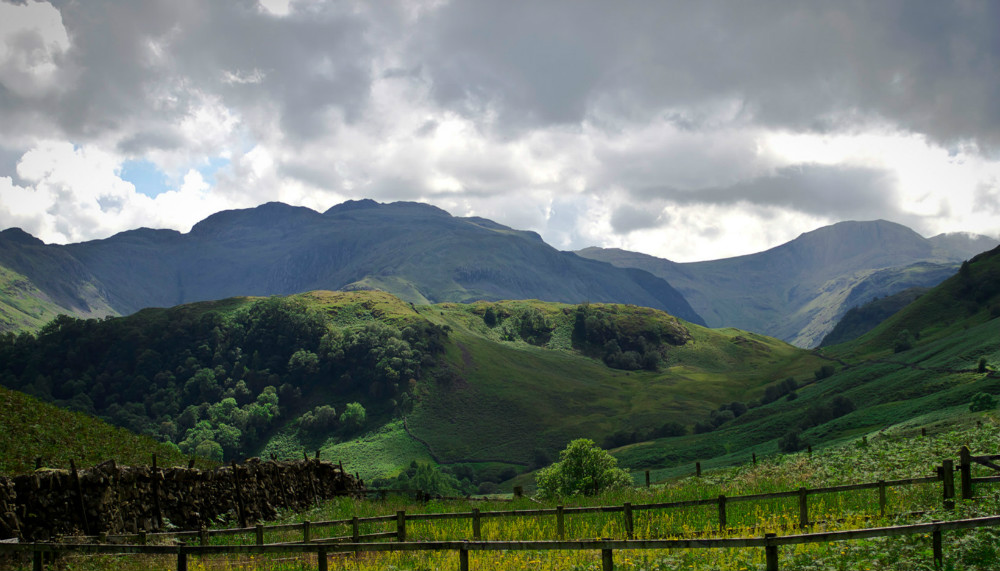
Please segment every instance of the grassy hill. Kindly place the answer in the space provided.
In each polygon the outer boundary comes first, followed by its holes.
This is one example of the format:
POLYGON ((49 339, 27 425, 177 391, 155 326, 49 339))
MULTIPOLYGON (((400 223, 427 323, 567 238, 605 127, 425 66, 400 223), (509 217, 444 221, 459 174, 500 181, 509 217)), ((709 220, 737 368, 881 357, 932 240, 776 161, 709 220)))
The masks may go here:
MULTIPOLYGON (((89 467, 108 460, 128 465, 150 465, 153 453, 157 455, 157 463, 161 466, 187 465, 188 459, 175 448, 132 433, 127 430, 109 425, 91 416, 62 409, 19 392, 0 388, 0 474, 10 475, 32 471, 35 467, 35 459, 40 458, 44 467, 69 469, 69 460, 73 459, 78 468, 89 467)), ((203 468, 211 466, 210 462, 200 459, 196 463, 203 468)))
MULTIPOLYGON (((570 305, 529 300, 415 305, 381 292, 314 292, 282 299, 239 298, 146 311, 105 322, 134 338, 159 340, 161 333, 195 326, 192 347, 178 350, 190 371, 200 370, 199 359, 214 367, 223 388, 241 375, 275 384, 296 382, 302 395, 280 392, 280 413, 241 454, 297 456, 317 449, 367 478, 391 476, 414 460, 439 464, 476 482, 528 482, 513 477, 551 461, 570 439, 581 437, 612 443, 622 465, 635 470, 652 469, 657 479, 688 472, 696 460, 708 467, 747 462, 752 454, 769 455, 789 446, 788 435, 794 433, 800 446, 824 446, 919 417, 966 408, 975 393, 1000 394, 1000 378, 993 370, 1000 358, 1000 250, 975 257, 958 273, 857 340, 811 352, 768 337, 733 329, 710 330, 648 308, 611 304, 570 305), (297 308, 292 314, 321 319, 322 326, 309 349, 319 361, 312 377, 288 364, 294 345, 271 357, 252 335, 255 311, 269 304, 297 308), (363 429, 354 431, 333 423, 326 431, 309 429, 306 414, 328 404, 341 412, 351 400, 363 403, 369 415, 363 429), (423 363, 412 375, 392 381, 364 371, 391 371, 396 358, 423 363), (401 352, 378 361, 390 346, 401 352), (679 424, 687 434, 675 436, 679 424)), ((175 383, 191 396, 194 385, 178 375, 175 383)), ((135 354, 149 349, 141 344, 129 346, 135 354)))
POLYGON ((832 367, 830 375, 797 390, 794 401, 783 398, 751 410, 711 433, 637 443, 614 451, 624 465, 634 467, 662 467, 661 476, 685 472, 696 459, 709 466, 745 461, 752 453, 769 454, 778 451, 778 435, 799 430, 802 442, 819 446, 944 410, 967 410, 973 395, 980 392, 1000 395, 1000 376, 996 372, 1000 353, 1000 248, 973 258, 959 272, 858 339, 817 351, 832 367), (821 416, 822 406, 838 397, 848 398, 856 410, 814 425, 812 420, 821 416), (981 358, 988 364, 985 372, 978 371, 981 358), (908 340, 910 348, 900 344, 901 339, 908 340))

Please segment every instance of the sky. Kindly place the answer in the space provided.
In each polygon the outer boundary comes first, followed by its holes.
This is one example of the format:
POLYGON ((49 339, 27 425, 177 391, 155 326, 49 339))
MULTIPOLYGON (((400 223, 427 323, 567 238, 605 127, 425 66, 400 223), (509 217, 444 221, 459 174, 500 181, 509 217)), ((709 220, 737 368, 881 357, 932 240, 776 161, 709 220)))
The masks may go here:
POLYGON ((767 1, 543 1, 105 0, 0 1, 0 228, 19 227, 49 243, 80 242, 143 226, 185 231, 213 212, 277 201, 322 210, 349 199, 425 201, 458 216, 481 216, 518 229, 533 230, 561 251, 594 246, 623 248, 683 262, 760 252, 816 228, 844 220, 890 219, 929 237, 944 232, 971 232, 1000 237, 1000 6, 995 0, 767 1))

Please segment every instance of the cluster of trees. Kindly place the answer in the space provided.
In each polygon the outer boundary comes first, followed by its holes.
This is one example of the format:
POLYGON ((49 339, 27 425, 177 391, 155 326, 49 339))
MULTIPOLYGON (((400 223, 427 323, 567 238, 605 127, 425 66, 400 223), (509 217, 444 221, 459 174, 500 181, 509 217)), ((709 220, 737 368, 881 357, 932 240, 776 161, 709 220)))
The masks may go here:
POLYGON ((626 370, 658 370, 661 360, 661 343, 673 341, 672 335, 656 319, 642 319, 637 317, 627 320, 604 308, 593 307, 588 304, 581 304, 576 308, 572 337, 573 346, 585 354, 599 356, 609 367, 626 370))
POLYGON ((470 495, 477 492, 476 486, 467 478, 459 479, 445 468, 440 469, 428 463, 419 463, 414 460, 409 466, 395 477, 391 478, 378 478, 371 483, 374 488, 418 490, 433 496, 453 497, 470 495))
POLYGON ((827 402, 813 405, 806 409, 797 427, 790 430, 778 440, 778 448, 783 452, 794 452, 806 448, 808 444, 801 436, 804 430, 826 423, 850 413, 856 409, 854 404, 847 396, 839 395, 827 402))
POLYGON ((415 324, 399 329, 376 321, 360 329, 329 328, 322 315, 294 299, 273 297, 257 301, 225 314, 198 306, 145 310, 125 318, 81 319, 59 316, 35 335, 28 333, 0 335, 0 384, 79 411, 99 416, 117 425, 177 445, 182 451, 219 459, 239 456, 258 445, 279 423, 306 411, 301 428, 316 433, 333 429, 355 432, 365 425, 366 412, 360 401, 400 412, 412 403, 412 391, 422 372, 443 349, 448 330, 429 323, 415 324), (333 406, 309 407, 317 402, 341 402, 354 399, 339 416, 333 406))
POLYGON ((502 340, 511 341, 522 340, 532 345, 541 346, 547 343, 551 338, 555 325, 541 310, 533 307, 520 307, 510 310, 502 306, 491 305, 484 310, 483 321, 490 328, 500 327, 499 335, 502 340))

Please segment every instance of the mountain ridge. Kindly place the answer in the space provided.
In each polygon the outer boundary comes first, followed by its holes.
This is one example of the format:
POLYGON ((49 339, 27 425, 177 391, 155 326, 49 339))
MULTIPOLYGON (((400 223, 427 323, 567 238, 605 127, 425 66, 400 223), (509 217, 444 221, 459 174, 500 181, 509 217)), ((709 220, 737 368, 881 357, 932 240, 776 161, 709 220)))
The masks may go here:
POLYGON ((620 302, 661 309, 694 323, 704 323, 679 292, 661 279, 641 271, 622 269, 551 248, 536 233, 515 230, 485 219, 456 217, 435 206, 410 202, 383 204, 372 201, 351 201, 319 213, 308 208, 272 202, 253 208, 217 212, 193 226, 189 233, 144 228, 123 232, 105 239, 65 245, 47 245, 20 230, 7 230, 0 238, 0 265, 22 276, 72 315, 129 314, 146 307, 160 307, 238 296, 288 295, 313 290, 379 289, 415 303, 535 298, 559 302, 620 302))
POLYGON ((581 256, 606 261, 620 267, 638 267, 664 279, 680 291, 711 327, 731 326, 767 334, 803 347, 812 347, 819 343, 848 309, 874 298, 892 294, 910 287, 932 287, 955 273, 968 248, 954 238, 926 239, 905 226, 884 220, 866 222, 846 221, 804 233, 794 240, 759 253, 708 261, 681 263, 618 249, 589 248, 576 252, 581 256))

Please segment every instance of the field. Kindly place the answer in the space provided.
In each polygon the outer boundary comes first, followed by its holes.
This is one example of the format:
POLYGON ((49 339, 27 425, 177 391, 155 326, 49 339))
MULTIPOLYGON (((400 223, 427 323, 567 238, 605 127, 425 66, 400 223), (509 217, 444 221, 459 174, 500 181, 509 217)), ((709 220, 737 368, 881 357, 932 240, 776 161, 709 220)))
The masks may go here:
MULTIPOLYGON (((926 424, 906 423, 819 451, 761 458, 758 463, 709 472, 702 477, 675 478, 649 489, 638 488, 561 502, 568 507, 633 505, 754 494, 929 475, 940 461, 956 457, 958 446, 969 445, 974 454, 994 453, 1000 423, 995 413, 960 413, 954 411, 926 417, 926 424)), ((809 496, 809 533, 953 520, 1000 513, 1000 496, 996 485, 978 484, 975 501, 958 501, 954 510, 943 509, 940 483, 888 488, 885 516, 880 515, 877 496, 871 489, 809 496)), ((634 513, 634 538, 759 537, 765 532, 787 535, 802 533, 796 498, 729 503, 727 530, 721 534, 715 505, 665 510, 645 510, 634 513)), ((933 568, 933 555, 928 534, 808 544, 780 549, 780 569, 834 570, 845 569, 909 570, 933 568)), ((391 515, 403 510, 408 514, 551 508, 556 504, 526 498, 508 502, 436 502, 415 504, 401 497, 393 496, 383 500, 362 501, 346 498, 326 504, 304 514, 290 514, 276 523, 314 522, 391 515)), ((731 549, 615 550, 615 569, 764 569, 763 548, 731 549)), ((601 568, 600 554, 593 551, 538 551, 470 552, 470 568, 510 570, 525 569, 589 570, 601 568)), ((944 569, 993 570, 998 562, 999 531, 996 527, 945 533, 943 541, 944 569)), ((456 568, 459 560, 454 551, 330 556, 330 569, 421 569, 456 568)), ((481 538, 490 541, 552 540, 557 537, 556 519, 550 516, 482 519, 481 538)), ((259 555, 192 557, 188 569, 316 569, 315 559, 259 555)), ((608 513, 574 514, 565 517, 565 536, 569 539, 600 538, 624 539, 627 534, 621 511, 608 513)), ((63 559, 61 568, 69 570, 174 569, 176 557, 74 556, 63 559)), ((472 539, 472 528, 467 518, 407 522, 407 541, 451 541, 472 539)), ((351 525, 313 530, 312 539, 351 534, 351 525)), ((302 540, 300 531, 268 532, 265 543, 302 540)), ((395 530, 394 524, 363 523, 359 528, 360 534, 395 530)), ((233 537, 212 537, 211 544, 232 544, 233 537)), ((252 532, 239 542, 253 544, 252 532)), ((983 468, 973 475, 987 475, 983 468)))

